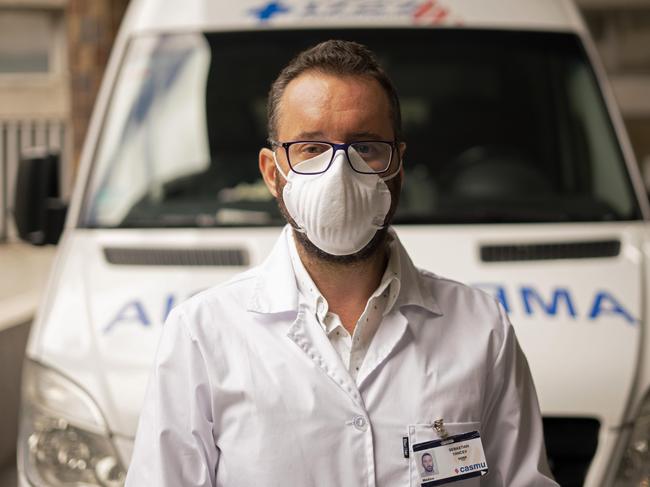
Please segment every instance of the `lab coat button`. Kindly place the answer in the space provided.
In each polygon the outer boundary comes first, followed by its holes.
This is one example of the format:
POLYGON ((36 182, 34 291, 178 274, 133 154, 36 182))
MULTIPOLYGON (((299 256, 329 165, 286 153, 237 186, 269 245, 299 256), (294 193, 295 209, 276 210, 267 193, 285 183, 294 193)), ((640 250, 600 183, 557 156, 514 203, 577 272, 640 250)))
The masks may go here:
POLYGON ((365 431, 367 428, 367 420, 362 416, 355 416, 353 420, 353 424, 356 429, 360 431, 365 431))

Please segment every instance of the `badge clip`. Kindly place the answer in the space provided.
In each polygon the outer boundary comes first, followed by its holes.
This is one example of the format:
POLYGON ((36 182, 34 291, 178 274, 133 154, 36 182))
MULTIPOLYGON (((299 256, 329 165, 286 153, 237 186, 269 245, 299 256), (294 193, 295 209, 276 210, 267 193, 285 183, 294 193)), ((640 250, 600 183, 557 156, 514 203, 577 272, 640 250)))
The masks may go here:
POLYGON ((434 421, 433 423, 433 427, 438 434, 441 439, 446 439, 449 435, 445 428, 444 421, 441 417, 440 419, 434 421))

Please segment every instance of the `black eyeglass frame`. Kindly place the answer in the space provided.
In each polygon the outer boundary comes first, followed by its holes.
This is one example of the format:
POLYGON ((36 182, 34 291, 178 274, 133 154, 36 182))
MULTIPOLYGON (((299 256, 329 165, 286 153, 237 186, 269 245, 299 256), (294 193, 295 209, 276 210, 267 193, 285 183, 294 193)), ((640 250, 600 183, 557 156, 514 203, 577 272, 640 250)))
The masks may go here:
POLYGON ((378 140, 363 140, 340 144, 334 143, 328 141, 310 140, 301 140, 285 142, 281 142, 268 140, 272 147, 283 147, 290 170, 298 174, 307 176, 323 174, 330 168, 338 150, 343 150, 346 156, 346 159, 352 170, 360 174, 369 174, 382 175, 389 171, 398 142, 396 140, 392 141, 378 140), (295 169, 290 160, 289 149, 293 144, 306 143, 323 144, 331 146, 333 150, 331 158, 324 170, 317 172, 302 172, 295 169), (378 172, 360 171, 355 168, 351 162, 348 151, 351 146, 357 144, 362 144, 364 143, 380 143, 389 145, 391 149, 390 156, 386 169, 378 172))

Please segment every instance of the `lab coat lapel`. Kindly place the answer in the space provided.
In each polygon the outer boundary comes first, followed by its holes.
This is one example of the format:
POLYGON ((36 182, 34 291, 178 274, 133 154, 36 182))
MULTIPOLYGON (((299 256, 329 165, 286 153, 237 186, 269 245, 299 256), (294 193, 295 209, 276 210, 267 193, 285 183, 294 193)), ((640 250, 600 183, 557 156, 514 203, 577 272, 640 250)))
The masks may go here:
POLYGON ((288 329, 287 335, 304 354, 306 359, 312 362, 349 397, 357 405, 363 407, 362 400, 357 388, 325 334, 316 321, 316 317, 309 313, 306 307, 300 304, 297 286, 290 258, 287 237, 290 230, 289 226, 285 226, 284 230, 270 254, 262 265, 256 280, 254 290, 248 303, 248 311, 265 314, 283 313, 289 311, 298 310, 295 320, 288 329))
POLYGON ((352 400, 355 405, 364 408, 363 401, 356 385, 341 361, 339 356, 313 315, 309 313, 305 306, 300 304, 297 317, 289 329, 287 335, 300 349, 304 353, 306 358, 311 361, 331 380, 352 400))
POLYGON ((431 289, 426 285, 420 270, 415 267, 396 234, 391 228, 393 243, 397 248, 400 271, 400 290, 399 295, 392 309, 383 319, 371 343, 357 378, 359 390, 374 371, 385 363, 396 349, 403 342, 405 347, 408 341, 414 338, 408 324, 415 325, 423 324, 425 320, 424 316, 439 317, 443 314, 431 289), (425 315, 412 314, 407 311, 409 307, 423 310, 425 315))

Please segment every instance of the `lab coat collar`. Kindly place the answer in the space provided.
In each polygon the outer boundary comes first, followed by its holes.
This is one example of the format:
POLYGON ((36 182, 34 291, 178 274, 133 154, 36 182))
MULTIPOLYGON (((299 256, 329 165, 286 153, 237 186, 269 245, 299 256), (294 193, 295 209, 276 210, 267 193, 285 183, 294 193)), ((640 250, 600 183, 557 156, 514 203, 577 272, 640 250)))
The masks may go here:
POLYGON ((298 311, 298 290, 290 256, 287 240, 287 235, 290 231, 290 226, 286 225, 271 252, 260 267, 253 292, 246 310, 265 314, 298 311))
POLYGON ((426 310, 436 315, 442 316, 443 314, 434 295, 431 279, 436 277, 433 274, 419 269, 414 265, 412 261, 393 228, 389 228, 392 238, 391 245, 396 246, 399 257, 400 273, 401 277, 400 281, 401 285, 400 292, 393 309, 399 309, 405 306, 415 306, 426 310), (429 275, 429 280, 424 277, 429 275))
MULTIPOLYGON (((257 277, 254 290, 247 307, 249 311, 261 313, 279 313, 293 311, 298 312, 299 294, 291 261, 288 240, 290 226, 286 225, 270 254, 261 266, 257 277)), ((431 288, 431 282, 427 283, 420 271, 414 265, 393 229, 389 228, 392 238, 391 245, 395 245, 399 256, 401 283, 399 295, 393 309, 398 309, 404 306, 417 306, 437 315, 442 314, 431 288)))

